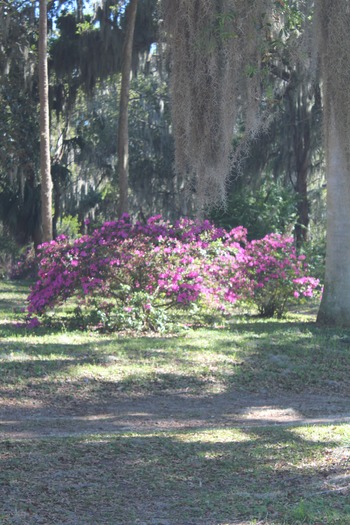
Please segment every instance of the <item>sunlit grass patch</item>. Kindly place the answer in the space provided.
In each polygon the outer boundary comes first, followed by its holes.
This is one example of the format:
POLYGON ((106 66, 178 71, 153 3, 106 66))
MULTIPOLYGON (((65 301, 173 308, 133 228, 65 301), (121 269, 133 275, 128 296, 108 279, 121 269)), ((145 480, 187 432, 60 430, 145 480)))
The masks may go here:
MULTIPOLYGON (((89 382, 84 391, 97 391, 93 383, 110 384, 114 383, 125 392, 133 393, 142 392, 185 390, 190 394, 212 394, 236 389, 254 392, 267 391, 304 392, 302 391, 345 393, 350 391, 350 331, 320 328, 296 313, 282 320, 263 320, 249 315, 238 315, 227 318, 219 328, 208 325, 197 329, 189 328, 170 334, 101 334, 90 331, 85 332, 68 330, 64 327, 41 327, 31 331, 16 326, 22 315, 6 303, 7 297, 15 298, 16 304, 21 304, 25 297, 26 286, 4 283, 0 298, 0 317, 10 316, 12 320, 0 325, 0 364, 2 371, 0 381, 6 388, 22 380, 47 388, 50 383, 53 391, 55 383, 68 381, 75 383, 89 382)), ((177 319, 181 325, 181 316, 177 319)))
POLYGON ((328 424, 330 425, 318 426, 312 426, 314 425, 300 427, 291 429, 291 432, 297 436, 300 436, 302 439, 313 442, 317 442, 321 440, 326 442, 327 441, 335 443, 342 443, 349 447, 349 454, 350 452, 350 426, 346 424, 342 425, 336 425, 328 424))
POLYGON ((214 429, 198 431, 196 433, 184 432, 177 435, 177 439, 181 442, 188 443, 194 442, 201 443, 233 443, 246 441, 250 441, 254 440, 254 437, 245 432, 244 429, 239 429, 229 428, 231 429, 214 428, 214 429))

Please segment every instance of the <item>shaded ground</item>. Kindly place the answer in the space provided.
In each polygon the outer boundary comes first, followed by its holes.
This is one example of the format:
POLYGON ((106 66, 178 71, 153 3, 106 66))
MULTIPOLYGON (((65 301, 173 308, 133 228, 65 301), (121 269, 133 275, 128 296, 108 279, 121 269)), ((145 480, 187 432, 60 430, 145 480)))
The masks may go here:
POLYGON ((103 404, 72 403, 67 407, 37 406, 37 402, 29 400, 25 407, 2 399, 0 409, 0 439, 29 438, 48 436, 72 436, 87 433, 107 433, 160 430, 197 430, 204 428, 246 427, 268 425, 308 424, 350 421, 350 397, 311 395, 287 395, 249 394, 231 391, 231 392, 206 397, 200 396, 189 396, 185 394, 136 396, 132 398, 120 394, 115 396, 112 404, 107 398, 103 404))
POLYGON ((182 395, 146 396, 129 398, 120 394, 111 404, 71 406, 69 411, 51 407, 3 407, 0 428, 0 525, 301 525, 348 525, 350 521, 350 426, 335 424, 350 420, 348 399, 332 396, 300 395, 271 397, 266 394, 244 394, 240 391, 204 397, 182 395), (305 435, 300 423, 335 423, 324 427, 305 427, 305 435))

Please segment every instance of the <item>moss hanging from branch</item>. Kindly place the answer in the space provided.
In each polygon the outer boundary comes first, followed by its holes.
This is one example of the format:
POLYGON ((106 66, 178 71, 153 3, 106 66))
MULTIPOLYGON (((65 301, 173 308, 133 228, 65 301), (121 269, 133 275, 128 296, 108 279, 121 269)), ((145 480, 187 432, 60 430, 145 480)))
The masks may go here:
POLYGON ((164 31, 170 53, 172 113, 176 148, 175 159, 176 171, 195 185, 199 209, 225 200, 225 185, 233 161, 232 148, 233 133, 243 113, 247 136, 252 136, 260 130, 264 122, 261 112, 261 93, 264 69, 263 64, 266 49, 267 35, 271 30, 271 2, 267 0, 163 0, 164 31))

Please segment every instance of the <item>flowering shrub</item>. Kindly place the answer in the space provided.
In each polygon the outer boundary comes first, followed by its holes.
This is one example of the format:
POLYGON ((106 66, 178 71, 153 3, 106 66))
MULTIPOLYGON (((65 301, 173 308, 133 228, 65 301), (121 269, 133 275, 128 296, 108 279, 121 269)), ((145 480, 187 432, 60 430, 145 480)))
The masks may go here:
POLYGON ((171 307, 185 308, 201 300, 220 308, 226 303, 251 300, 263 315, 282 314, 288 297, 298 294, 309 295, 317 283, 303 274, 303 262, 295 257, 292 245, 287 240, 277 236, 267 236, 261 241, 247 243, 246 230, 240 226, 229 232, 215 227, 208 221, 198 222, 183 218, 173 225, 163 221, 160 216, 150 218, 146 224, 132 224, 127 216, 123 216, 119 221, 106 223, 90 235, 71 241, 63 236, 41 247, 39 257, 40 261, 39 278, 29 297, 29 311, 33 314, 43 315, 47 309, 53 308, 73 297, 77 304, 76 315, 83 327, 87 322, 96 326, 110 329, 131 328, 163 328, 166 310, 171 307))
POLYGON ((252 285, 253 293, 251 298, 253 303, 257 308, 261 316, 270 317, 276 314, 278 318, 283 315, 288 300, 292 297, 296 299, 300 297, 312 297, 314 290, 320 282, 307 274, 307 266, 304 255, 297 256, 292 237, 284 237, 278 234, 270 234, 259 240, 252 240, 246 247, 247 265, 244 271, 252 285))

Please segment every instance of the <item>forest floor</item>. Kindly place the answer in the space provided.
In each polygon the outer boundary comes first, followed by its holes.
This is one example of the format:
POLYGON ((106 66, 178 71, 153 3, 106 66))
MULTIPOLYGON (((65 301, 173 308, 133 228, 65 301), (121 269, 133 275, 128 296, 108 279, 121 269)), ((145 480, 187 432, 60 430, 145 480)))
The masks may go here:
POLYGON ((350 524, 350 332, 320 328, 315 325, 313 313, 281 320, 263 321, 247 317, 232 320, 224 325, 190 329, 167 335, 98 334, 39 328, 31 332, 17 324, 28 287, 4 282, 0 297, 0 525, 93 525, 281 525, 285 524, 346 525, 350 524))

